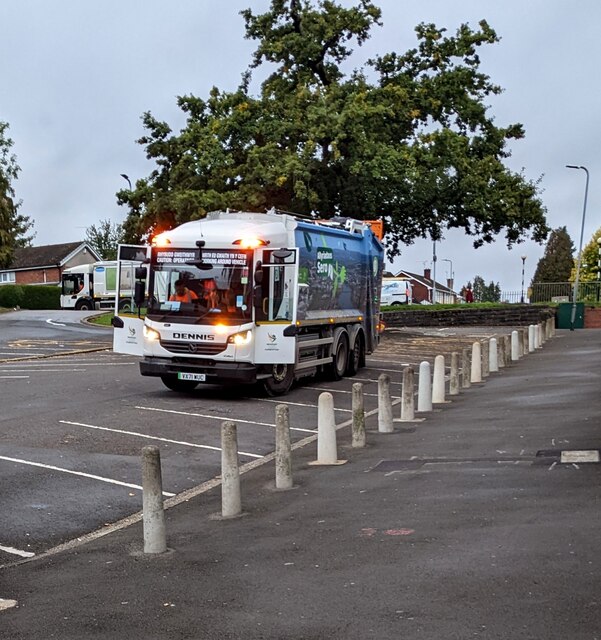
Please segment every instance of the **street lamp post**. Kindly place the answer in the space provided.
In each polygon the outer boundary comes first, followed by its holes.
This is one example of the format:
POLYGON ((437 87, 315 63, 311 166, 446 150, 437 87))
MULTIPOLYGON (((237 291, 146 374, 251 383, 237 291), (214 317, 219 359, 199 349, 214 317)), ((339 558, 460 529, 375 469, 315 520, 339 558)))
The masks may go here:
POLYGON ((454 278, 453 267, 451 259, 442 259, 442 261, 444 261, 449 262, 450 266, 449 284, 449 288, 453 290, 454 278))
POLYGON ((436 304, 436 265, 437 261, 436 248, 436 242, 434 239, 433 244, 433 262, 432 285, 432 304, 436 304))
POLYGON ((132 189, 132 185, 130 180, 128 176, 129 175, 124 174, 120 174, 122 178, 124 178, 128 183, 130 192, 132 189))
POLYGON ((525 267, 525 263, 527 256, 522 254, 521 258, 522 262, 521 284, 521 304, 524 304, 524 281, 525 267))
POLYGON ((598 249, 598 253, 597 276, 597 301, 598 303, 600 298, 601 280, 601 236, 597 238, 598 249))
POLYGON ((570 325, 570 330, 574 331, 574 325, 576 313, 578 289, 582 254, 582 247, 584 231, 585 219, 588 193, 589 179, 589 172, 587 168, 583 166, 570 165, 566 165, 567 168, 578 169, 585 171, 586 177, 584 201, 581 227, 579 251, 577 261, 576 273, 574 285, 572 307, 570 325))

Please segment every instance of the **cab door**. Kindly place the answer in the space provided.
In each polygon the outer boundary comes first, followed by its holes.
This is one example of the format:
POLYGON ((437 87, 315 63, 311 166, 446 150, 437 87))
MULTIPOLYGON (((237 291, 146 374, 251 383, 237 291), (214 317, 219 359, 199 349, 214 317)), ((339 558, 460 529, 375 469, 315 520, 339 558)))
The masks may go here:
POLYGON ((135 286, 135 279, 136 267, 141 267, 147 265, 150 248, 142 245, 119 245, 118 250, 115 303, 115 315, 112 322, 114 328, 113 339, 113 352, 138 356, 143 356, 143 329, 144 319, 140 309, 134 309, 132 304, 123 304, 123 300, 132 300, 135 286))
POLYGON ((255 342, 254 363, 259 364, 293 364, 296 359, 296 339, 295 335, 296 305, 295 293, 298 286, 298 249, 280 249, 262 251, 261 281, 261 295, 255 306, 255 342))

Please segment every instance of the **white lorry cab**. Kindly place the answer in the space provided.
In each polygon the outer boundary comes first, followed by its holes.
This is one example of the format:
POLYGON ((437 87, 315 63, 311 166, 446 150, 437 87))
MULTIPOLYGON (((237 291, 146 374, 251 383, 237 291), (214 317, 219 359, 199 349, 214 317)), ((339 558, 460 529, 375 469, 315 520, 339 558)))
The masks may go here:
MULTIPOLYGON (((159 377, 170 390, 189 391, 200 383, 249 384, 260 382, 271 396, 286 393, 295 379, 323 372, 334 379, 355 374, 378 344, 380 327, 379 294, 383 270, 384 249, 367 224, 349 219, 314 221, 272 210, 266 213, 212 212, 205 219, 189 222, 155 237, 147 255, 148 281, 135 284, 137 304, 146 308, 145 319, 117 313, 113 321, 116 351, 139 354, 141 375, 159 377)), ((144 269, 138 269, 135 274, 144 277, 144 269)))
POLYGON ((406 279, 394 279, 384 278, 382 284, 380 305, 385 306, 407 304, 412 304, 412 286, 410 281, 406 279))
POLYGON ((62 309, 88 310, 99 309, 112 309, 116 305, 123 311, 133 311, 134 279, 134 264, 121 263, 120 269, 117 261, 100 261, 95 263, 82 265, 70 268, 64 270, 61 277, 61 289, 60 304, 62 309), (117 286, 117 276, 119 270, 120 276, 120 287, 117 286), (119 290, 118 300, 115 298, 119 290))

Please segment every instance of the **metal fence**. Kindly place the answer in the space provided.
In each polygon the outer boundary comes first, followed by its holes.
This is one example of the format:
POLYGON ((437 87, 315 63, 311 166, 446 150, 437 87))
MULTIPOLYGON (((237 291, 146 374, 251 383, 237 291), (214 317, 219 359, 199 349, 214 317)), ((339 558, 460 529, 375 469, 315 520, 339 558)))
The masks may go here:
MULTIPOLYGON (((573 302, 573 283, 567 282, 560 282, 558 283, 533 283, 527 292, 515 291, 502 291, 501 298, 501 302, 518 303, 522 302, 522 294, 524 303, 549 302, 573 302)), ((595 281, 591 282, 579 282, 577 302, 597 302, 601 301, 601 281, 595 281)))

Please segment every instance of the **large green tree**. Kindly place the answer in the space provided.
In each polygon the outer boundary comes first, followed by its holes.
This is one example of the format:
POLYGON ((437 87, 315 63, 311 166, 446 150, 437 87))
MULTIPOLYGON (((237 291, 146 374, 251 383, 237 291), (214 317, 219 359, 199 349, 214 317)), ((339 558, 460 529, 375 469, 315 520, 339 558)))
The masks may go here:
POLYGON ((19 213, 21 202, 17 200, 13 184, 18 177, 20 169, 16 161, 16 157, 10 152, 14 142, 7 136, 8 124, 0 121, 0 268, 6 268, 10 266, 15 248, 29 244, 32 238, 26 234, 34 224, 27 216, 19 213))
POLYGON ((574 246, 565 226, 551 230, 545 249, 543 256, 539 259, 535 272, 532 279, 532 283, 555 283, 568 282, 571 278, 571 273, 574 266, 574 246))
POLYGON ((580 282, 590 282, 599 280, 599 273, 601 270, 600 261, 601 263, 601 245, 599 241, 601 238, 601 228, 596 230, 591 239, 582 250, 580 277, 580 282))
POLYGON ((178 133, 148 113, 142 117, 146 133, 139 141, 156 167, 147 178, 138 180, 133 190, 119 191, 117 201, 130 207, 125 227, 129 241, 204 215, 208 210, 228 207, 260 211, 270 207, 325 216, 336 214, 367 218, 382 216, 386 219, 389 257, 398 254, 401 246, 421 237, 441 238, 446 228, 461 228, 474 237, 475 247, 492 241, 502 232, 510 246, 530 233, 537 242, 544 239, 548 230, 537 184, 508 169, 504 163, 510 153, 507 143, 525 136, 521 124, 497 127, 487 110, 486 99, 502 90, 480 71, 479 47, 497 42, 496 32, 483 20, 475 30, 464 24, 452 35, 430 23, 417 26, 418 46, 403 54, 389 53, 367 61, 364 67, 345 75, 353 45, 362 45, 382 16, 378 7, 368 0, 363 0, 346 9, 329 0, 272 0, 269 12, 258 14, 243 10, 247 38, 258 42, 252 63, 237 91, 227 92, 214 88, 206 100, 191 95, 178 98, 179 107, 188 115, 185 127, 178 133), (264 64, 269 69, 257 95, 250 95, 251 72, 264 64))

